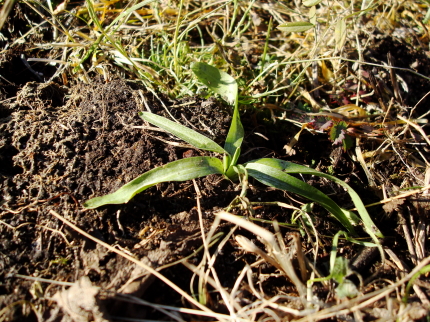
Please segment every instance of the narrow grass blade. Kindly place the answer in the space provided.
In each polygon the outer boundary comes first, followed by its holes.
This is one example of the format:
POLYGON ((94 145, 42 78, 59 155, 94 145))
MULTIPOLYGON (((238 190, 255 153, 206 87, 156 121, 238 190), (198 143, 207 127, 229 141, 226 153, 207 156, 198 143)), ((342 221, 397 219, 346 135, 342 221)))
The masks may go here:
POLYGON ((383 238, 384 236, 376 226, 373 221, 370 217, 361 199, 355 191, 348 184, 341 180, 333 176, 320 172, 308 167, 296 164, 291 162, 275 159, 264 158, 259 160, 253 161, 257 163, 263 164, 283 170, 287 173, 306 174, 313 175, 326 178, 340 185, 347 190, 361 218, 366 229, 370 234, 374 234, 378 237, 383 238))
POLYGON ((3 26, 7 19, 15 3, 15 0, 7 0, 4 2, 0 12, 0 31, 3 27, 3 26))
POLYGON ((116 17, 108 27, 109 29, 120 21, 128 15, 132 14, 135 11, 143 7, 144 6, 149 4, 155 1, 156 0, 144 0, 133 6, 128 8, 122 12, 121 13, 120 15, 116 17))
POLYGON ((228 74, 222 71, 217 68, 202 62, 196 62, 191 65, 191 69, 200 81, 204 84, 210 89, 216 93, 224 97, 231 104, 235 104, 237 99, 238 91, 238 86, 236 80, 228 74))
POLYGON ((124 19, 125 19, 135 11, 146 5, 148 5, 156 0, 145 0, 125 10, 112 21, 107 27, 103 27, 100 22, 96 14, 92 0, 86 0, 88 12, 92 20, 97 27, 97 28, 101 33, 97 39, 92 45, 88 51, 81 60, 78 66, 74 68, 75 73, 80 67, 82 63, 88 59, 91 55, 98 47, 101 41, 105 38, 131 63, 137 70, 139 70, 138 66, 132 60, 129 56, 126 51, 121 44, 113 39, 110 35, 114 33, 121 25, 117 23, 124 19), (113 32, 109 31, 113 28, 113 32))
POLYGON ((130 200, 137 194, 158 183, 170 181, 184 181, 212 174, 223 174, 223 164, 221 160, 213 157, 192 157, 172 162, 158 168, 153 169, 145 173, 123 186, 114 193, 103 196, 90 199, 84 203, 84 208, 91 209, 110 204, 119 204, 126 203, 130 200))
POLYGON ((354 228, 353 227, 341 208, 330 198, 319 190, 304 182, 283 172, 282 169, 261 163, 254 162, 246 163, 246 167, 248 174, 264 184, 279 189, 295 193, 310 200, 318 203, 326 209, 338 219, 341 223, 350 233, 355 234, 354 228))
POLYGON ((199 149, 215 152, 222 154, 227 153, 224 149, 215 142, 203 135, 193 130, 175 122, 171 121, 166 118, 152 113, 146 112, 139 112, 139 116, 143 119, 150 123, 159 127, 165 130, 199 149))
POLYGON ((428 274, 426 273, 430 272, 430 265, 427 265, 419 270, 419 271, 415 273, 409 281, 406 287, 403 298, 402 300, 404 304, 407 304, 408 303, 408 299, 410 292, 411 288, 413 287, 414 283, 418 277, 419 278, 421 275, 428 274))

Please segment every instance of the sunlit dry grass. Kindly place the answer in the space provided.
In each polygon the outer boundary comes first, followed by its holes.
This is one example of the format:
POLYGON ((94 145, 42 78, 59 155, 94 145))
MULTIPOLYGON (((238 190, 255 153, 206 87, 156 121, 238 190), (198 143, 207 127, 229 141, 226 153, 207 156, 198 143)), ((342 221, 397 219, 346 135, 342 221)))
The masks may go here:
MULTIPOLYGON (((240 109, 245 110, 269 110, 272 122, 287 122, 296 127, 297 136, 286 144, 286 154, 292 154, 303 130, 318 133, 327 132, 332 141, 339 140, 365 174, 370 187, 380 195, 382 203, 389 204, 410 195, 427 198, 430 181, 430 166, 427 156, 429 140, 422 127, 427 123, 428 113, 416 114, 425 93, 415 99, 415 106, 408 106, 404 97, 413 95, 414 88, 408 88, 405 77, 429 80, 429 75, 421 75, 412 65, 396 69, 396 52, 381 60, 364 57, 378 37, 394 37, 428 55, 429 45, 428 19, 430 11, 428 1, 325 0, 321 1, 142 1, 89 1, 71 4, 22 0, 20 4, 31 8, 45 24, 33 23, 29 32, 11 44, 11 49, 43 31, 46 41, 33 44, 26 60, 31 64, 50 64, 56 68, 55 74, 42 76, 44 81, 56 81, 68 86, 83 82, 90 83, 99 75, 107 82, 117 77, 144 84, 148 91, 176 98, 199 94, 207 97, 213 95, 194 78, 189 68, 192 62, 202 61, 224 70, 237 79, 240 87, 240 109), (388 158, 403 165, 401 177, 386 177, 379 172, 378 165, 388 158), (314 26, 305 32, 289 32, 282 28, 292 22, 310 22, 314 26), (313 2, 320 2, 315 6, 304 6, 313 2), (343 135, 333 133, 333 128, 343 135)), ((408 269, 387 246, 388 262, 377 264, 382 271, 387 264, 399 271, 399 277, 393 281, 370 280, 359 286, 353 298, 339 298, 333 279, 326 280, 315 264, 324 247, 306 211, 295 208, 303 241, 288 249, 279 234, 247 227, 243 222, 235 222, 225 212, 221 217, 249 230, 262 239, 266 249, 261 249, 233 232, 222 243, 229 242, 259 256, 260 262, 250 263, 239 273, 233 290, 225 289, 214 268, 217 252, 212 256, 209 251, 210 239, 202 233, 204 260, 197 266, 182 262, 194 272, 199 288, 188 300, 196 306, 209 305, 206 292, 210 286, 220 294, 229 315, 205 314, 219 320, 279 320, 314 321, 330 318, 364 320, 368 317, 385 321, 410 320, 428 309, 428 285, 414 286, 415 302, 408 302, 405 287, 412 276, 428 271, 429 258, 425 248, 428 229, 426 223, 411 223, 403 227, 415 268, 408 269), (289 279, 297 289, 295 294, 279 294, 269 297, 261 286, 257 286, 258 267, 264 260, 278 269, 278 278, 289 279), (302 252, 297 247, 307 250, 306 256, 299 257, 300 267, 292 267, 292 259, 302 252), (247 290, 249 304, 243 305, 241 288, 247 290), (316 284, 326 290, 324 299, 317 296, 316 284)), ((343 243, 362 242, 346 238, 343 243)), ((337 252, 332 255, 332 269, 337 252)), ((418 205, 423 212, 429 209, 418 205)))

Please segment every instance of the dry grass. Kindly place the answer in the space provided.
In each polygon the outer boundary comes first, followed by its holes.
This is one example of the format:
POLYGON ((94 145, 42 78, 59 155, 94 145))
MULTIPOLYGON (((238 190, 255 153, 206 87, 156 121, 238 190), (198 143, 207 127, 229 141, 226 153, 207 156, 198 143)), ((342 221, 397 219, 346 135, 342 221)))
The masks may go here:
MULTIPOLYGON (((326 319, 362 321, 366 320, 395 321, 424 320, 429 308, 429 287, 427 275, 430 259, 426 246, 429 230, 426 220, 429 209, 427 201, 430 187, 429 140, 425 127, 429 113, 421 106, 428 93, 407 86, 415 79, 416 83, 429 81, 428 75, 419 73, 419 61, 408 61, 409 65, 398 68, 396 52, 382 58, 370 57, 377 38, 392 37, 428 56, 429 38, 427 18, 429 7, 428 1, 323 0, 315 8, 303 6, 302 1, 142 1, 101 1, 70 4, 22 0, 16 5, 33 9, 30 31, 7 45, 8 50, 26 43, 33 49, 28 52, 27 61, 35 70, 42 64, 52 65, 56 71, 50 75, 37 75, 42 81, 54 81, 69 86, 83 82, 90 84, 97 75, 107 82, 117 77, 143 83, 149 91, 177 98, 196 94, 211 96, 192 75, 189 66, 193 61, 203 61, 226 71, 236 78, 240 85, 240 103, 243 111, 268 110, 273 122, 289 122, 297 127, 297 135, 286 146, 286 152, 292 154, 302 131, 333 133, 336 126, 344 136, 334 134, 333 140, 339 139, 349 150, 352 157, 366 175, 367 183, 380 198, 387 213, 399 212, 403 222, 401 228, 407 241, 409 258, 414 267, 409 267, 389 247, 385 247, 387 260, 378 264, 374 276, 360 283, 353 298, 340 298, 333 279, 324 279, 316 263, 328 241, 334 243, 335 236, 320 236, 306 210, 293 207, 303 234, 287 247, 276 223, 274 234, 251 223, 224 213, 220 214, 208 234, 202 227, 203 261, 195 267, 185 259, 181 262, 192 270, 199 285, 194 298, 172 284, 174 289, 195 306, 195 310, 157 306, 138 299, 128 299, 137 303, 158 307, 171 319, 182 320, 181 314, 202 315, 222 321, 270 321, 275 320, 314 321, 326 319), (226 289, 214 268, 217 256, 227 242, 257 255, 261 260, 245 266, 232 289, 226 289), (289 279, 294 285, 297 293, 268 296, 255 277, 264 260, 277 268, 278 278, 289 279), (235 232, 236 227, 210 252, 210 245, 221 218, 253 232, 267 248, 263 250, 235 232), (220 294, 229 314, 219 314, 211 310, 207 293, 210 286, 220 294), (306 32, 290 33, 281 31, 278 26, 291 22, 311 21, 316 26, 306 32), (408 300, 409 282, 419 274, 427 276, 413 286, 413 300, 408 300), (395 280, 378 279, 378 271, 389 269, 395 271, 395 280), (395 173, 384 172, 378 165, 389 159, 395 173), (400 205, 407 200, 410 211, 404 214, 400 205), (324 298, 316 291, 324 287, 324 298), (310 121, 323 119, 325 124, 310 121)), ((337 248, 347 248, 349 243, 372 244, 347 238, 337 248)), ((139 261, 114 249, 110 249, 141 265, 139 261)), ((337 255, 336 251, 331 254, 331 270, 337 255)), ((162 275, 148 267, 143 267, 162 279, 162 275)), ((342 281, 355 272, 345 271, 342 281)), ((242 206, 251 208, 244 198, 242 206)))

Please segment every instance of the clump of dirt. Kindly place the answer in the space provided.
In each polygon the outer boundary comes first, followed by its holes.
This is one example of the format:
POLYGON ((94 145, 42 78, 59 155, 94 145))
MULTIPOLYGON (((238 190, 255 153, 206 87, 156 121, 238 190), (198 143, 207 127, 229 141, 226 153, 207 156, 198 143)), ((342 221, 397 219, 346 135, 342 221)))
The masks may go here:
MULTIPOLYGON (((80 205, 88 198, 113 192, 126 182, 153 168, 181 158, 186 149, 174 147, 161 141, 176 141, 171 135, 141 129, 147 125, 136 114, 147 107, 154 113, 164 114, 165 110, 162 104, 166 105, 180 121, 217 140, 226 135, 230 118, 228 112, 214 101, 206 101, 196 97, 175 102, 161 101, 145 92, 138 86, 117 80, 107 83, 96 82, 90 85, 80 85, 70 90, 53 83, 45 84, 29 83, 18 92, 16 103, 8 106, 10 114, 0 120, 0 152, 2 164, 0 186, 3 195, 1 218, 5 224, 0 226, 2 255, 0 262, 2 268, 0 301, 2 307, 10 306, 11 317, 18 318, 22 312, 14 311, 12 303, 20 299, 30 299, 31 282, 18 280, 12 277, 15 273, 67 281, 85 275, 104 285, 117 286, 126 281, 134 265, 119 261, 116 257, 98 249, 88 241, 79 246, 72 246, 71 242, 79 244, 80 237, 66 228, 64 236, 62 225, 48 213, 51 209, 57 211, 100 239, 126 246, 136 246, 136 254, 153 259, 153 265, 158 266, 183 257, 201 245, 198 225, 190 226, 189 211, 195 206, 194 189, 189 183, 173 183, 159 184, 126 205, 107 207, 101 210, 85 211, 80 205), (147 235, 159 231, 147 246, 139 246, 139 242, 147 235), (112 285, 112 278, 120 267, 123 274, 112 285), (174 243, 183 247, 165 247, 166 243, 174 243), (164 245, 164 256, 160 255, 159 245, 164 245), (140 231, 147 226, 146 235, 140 231), (144 95, 145 103, 140 99, 144 95)), ((196 181, 206 196, 204 206, 209 212, 215 206, 226 206, 234 197, 233 187, 226 180, 220 185, 219 178, 209 177, 196 181)))
MULTIPOLYGON (((388 56, 390 53, 392 57, 392 65, 398 67, 406 69, 410 69, 425 76, 430 75, 430 57, 421 50, 418 50, 410 45, 393 37, 384 37, 380 39, 375 38, 372 46, 369 46, 364 54, 367 61, 380 64, 389 63, 388 56)), ((403 70, 396 69, 392 71, 401 79, 397 80, 400 93, 402 96, 404 106, 410 109, 416 105, 414 116, 418 117, 427 111, 427 105, 428 99, 426 95, 430 90, 430 82, 426 79, 403 70)), ((379 78, 379 80, 384 82, 383 89, 388 89, 389 93, 385 92, 387 96, 387 101, 394 97, 394 87, 390 78, 390 71, 380 68, 373 67, 374 72, 379 78)))
MULTIPOLYGON (((54 84, 40 85, 29 83, 18 94, 17 111, 1 125, 3 158, 10 164, 23 170, 19 174, 4 172, 5 177, 13 175, 14 186, 6 186, 7 205, 14 205, 50 197, 64 192, 72 193, 77 200, 81 201, 91 196, 109 193, 147 170, 178 159, 176 150, 156 139, 154 134, 137 128, 144 123, 137 116, 137 112, 145 107, 139 105, 135 91, 119 80, 104 84, 84 85, 77 86, 69 94, 65 105, 58 104, 66 97, 63 89, 54 84), (21 196, 21 191, 26 191, 25 197, 21 196)), ((205 110, 210 111, 205 120, 206 124, 199 118, 193 116, 188 119, 184 110, 177 109, 175 114, 191 124, 196 123, 195 128, 214 137, 225 135, 229 118, 225 111, 223 118, 216 114, 224 113, 214 108, 205 110), (208 123, 212 120, 221 123, 208 123), (215 134, 212 129, 217 128, 215 134)), ((150 103, 152 112, 160 113, 164 110, 155 98, 150 103)), ((197 115, 204 111, 200 104, 206 104, 197 98, 194 103, 200 106, 197 115)), ((190 110, 187 116, 196 112, 190 110)))

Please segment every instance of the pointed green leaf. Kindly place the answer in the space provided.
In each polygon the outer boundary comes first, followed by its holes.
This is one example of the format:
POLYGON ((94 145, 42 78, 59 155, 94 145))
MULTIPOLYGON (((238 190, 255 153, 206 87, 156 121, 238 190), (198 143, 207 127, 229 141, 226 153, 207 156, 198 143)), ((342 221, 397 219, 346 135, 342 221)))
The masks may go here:
POLYGON ((227 153, 222 147, 212 140, 201 134, 193 130, 175 122, 171 121, 164 117, 148 112, 139 112, 139 116, 146 121, 163 129, 192 145, 200 149, 215 152, 222 154, 227 153))
POLYGON ((236 105, 233 115, 232 120, 230 127, 224 146, 225 150, 232 156, 236 156, 236 158, 231 165, 235 165, 237 160, 239 156, 240 151, 238 151, 242 143, 244 136, 244 129, 240 119, 239 111, 236 105))
POLYGON ((103 196, 90 199, 84 203, 84 208, 91 209, 110 204, 119 204, 126 203, 130 200, 137 194, 158 183, 172 181, 185 181, 212 174, 223 174, 223 165, 221 160, 213 157, 192 157, 172 162, 160 167, 151 170, 145 173, 123 186, 114 193, 103 196))
POLYGON ((354 234, 354 230, 350 222, 340 207, 330 198, 319 190, 304 182, 296 178, 289 175, 278 168, 258 162, 251 162, 246 164, 246 167, 248 174, 264 184, 279 189, 295 193, 308 199, 318 203, 325 208, 338 219, 345 228, 350 232, 354 234))
POLYGON ((236 80, 228 74, 222 71, 217 68, 202 62, 197 62, 192 64, 191 68, 194 73, 200 81, 213 91, 218 94, 224 97, 230 104, 234 104, 236 102, 238 93, 238 86, 236 80))
MULTIPOLYGON (((240 117, 238 107, 238 86, 236 80, 228 74, 214 67, 202 62, 197 62, 192 64, 191 69, 201 82, 218 94, 222 95, 232 104, 234 104, 234 111, 231 124, 224 147, 227 152, 230 156, 234 156, 236 154, 242 143, 244 135, 244 130, 240 120, 240 117)), ((233 162, 227 166, 229 167, 234 166, 236 162, 232 159, 228 159, 233 162)))
POLYGON ((282 31, 287 32, 303 32, 313 28, 314 26, 312 23, 308 22, 289 22, 278 26, 277 28, 282 31))
POLYGON ((326 178, 342 186, 349 194, 360 216, 367 231, 371 235, 375 235, 383 239, 383 235, 373 222, 368 213, 365 207, 357 193, 347 184, 343 181, 335 177, 318 171, 308 167, 296 164, 291 162, 275 159, 264 158, 252 162, 263 164, 283 170, 287 173, 306 174, 313 175, 326 178))

